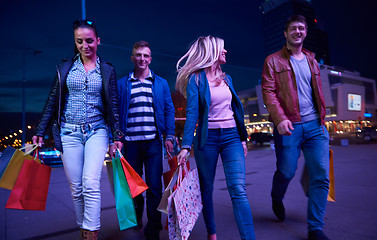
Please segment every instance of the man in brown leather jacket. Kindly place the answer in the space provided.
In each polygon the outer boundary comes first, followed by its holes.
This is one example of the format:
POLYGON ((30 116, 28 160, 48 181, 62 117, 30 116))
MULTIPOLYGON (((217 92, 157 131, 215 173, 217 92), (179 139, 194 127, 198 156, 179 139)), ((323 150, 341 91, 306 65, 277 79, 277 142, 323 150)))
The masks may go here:
POLYGON ((309 240, 320 239, 327 239, 322 230, 324 224, 323 220, 326 206, 329 182, 328 176, 329 168, 329 135, 324 125, 324 118, 326 114, 325 104, 322 89, 319 67, 313 53, 303 48, 303 43, 307 33, 307 25, 305 17, 298 15, 294 15, 287 20, 284 33, 286 39, 286 43, 281 50, 268 56, 265 61, 262 76, 262 89, 264 103, 275 126, 274 131, 274 137, 277 161, 271 194, 274 213, 281 222, 285 219, 285 209, 283 203, 283 199, 289 183, 296 173, 298 158, 303 151, 310 178, 308 196, 308 234, 309 240))

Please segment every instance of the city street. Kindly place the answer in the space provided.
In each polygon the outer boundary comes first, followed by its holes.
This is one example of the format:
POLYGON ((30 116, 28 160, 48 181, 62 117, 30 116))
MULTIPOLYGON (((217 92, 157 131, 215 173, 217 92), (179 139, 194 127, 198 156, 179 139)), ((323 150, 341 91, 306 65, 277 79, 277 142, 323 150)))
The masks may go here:
MULTIPOLYGON (((332 145, 334 152, 335 185, 336 189, 336 202, 328 202, 325 218, 325 226, 324 231, 330 239, 353 240, 368 240, 377 239, 377 203, 377 142, 365 144, 352 144, 348 146, 332 145)), ((299 183, 304 160, 300 158, 297 172, 289 187, 284 201, 286 210, 286 221, 278 222, 271 209, 270 187, 275 166, 275 157, 274 152, 269 145, 262 147, 251 147, 246 160, 246 176, 248 196, 252 209, 256 238, 262 240, 280 239, 285 240, 302 240, 307 239, 306 212, 307 200, 299 183)), ((75 224, 75 218, 68 185, 63 168, 53 168, 51 178, 46 211, 27 211, 4 209, 10 190, 0 189, 0 240, 39 239, 59 240, 68 239, 78 239, 78 229, 75 224)), ((239 236, 225 182, 221 161, 219 161, 215 183, 214 200, 218 240, 237 240, 239 236)), ((110 190, 106 168, 103 167, 102 183, 102 226, 99 239, 145 239, 141 231, 127 230, 120 233, 116 215, 114 198, 110 190)), ((206 239, 206 232, 203 217, 200 216, 189 239, 206 239)), ((163 230, 160 235, 163 240, 168 240, 167 230, 163 230)), ((163 214, 163 226, 167 216, 163 214)), ((147 222, 145 213, 143 223, 147 222)))

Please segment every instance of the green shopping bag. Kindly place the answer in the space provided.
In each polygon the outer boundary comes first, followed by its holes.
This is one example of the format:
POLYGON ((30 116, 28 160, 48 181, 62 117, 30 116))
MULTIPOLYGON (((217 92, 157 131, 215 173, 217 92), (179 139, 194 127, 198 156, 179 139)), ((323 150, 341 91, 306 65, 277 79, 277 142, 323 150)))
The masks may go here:
POLYGON ((137 222, 135 210, 134 203, 121 163, 119 154, 117 153, 115 158, 112 159, 113 171, 114 193, 115 194, 116 210, 118 218, 120 230, 124 230, 132 227, 137 226, 137 222))

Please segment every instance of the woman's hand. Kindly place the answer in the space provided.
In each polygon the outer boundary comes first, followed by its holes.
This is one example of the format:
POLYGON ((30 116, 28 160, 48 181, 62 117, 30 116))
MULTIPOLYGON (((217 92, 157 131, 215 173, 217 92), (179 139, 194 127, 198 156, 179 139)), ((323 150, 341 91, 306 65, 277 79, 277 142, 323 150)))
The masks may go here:
POLYGON ((184 164, 186 161, 186 157, 189 151, 188 149, 182 149, 178 155, 177 158, 178 164, 184 164))
POLYGON ((109 148, 109 154, 111 158, 114 158, 115 157, 115 153, 117 149, 121 150, 123 146, 123 143, 120 141, 114 141, 114 144, 110 145, 109 148))
POLYGON ((39 145, 37 146, 42 147, 43 143, 43 137, 34 135, 32 138, 32 141, 34 145, 39 145))
POLYGON ((242 144, 244 152, 244 153, 245 158, 248 152, 248 150, 246 142, 247 141, 243 141, 242 144))

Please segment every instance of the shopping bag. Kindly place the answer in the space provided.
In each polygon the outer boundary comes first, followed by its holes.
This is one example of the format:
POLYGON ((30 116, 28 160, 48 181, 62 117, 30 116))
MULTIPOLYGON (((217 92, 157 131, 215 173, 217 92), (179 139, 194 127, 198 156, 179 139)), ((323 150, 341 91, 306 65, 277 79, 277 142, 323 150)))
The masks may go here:
POLYGON ((203 207, 202 202, 200 188, 198 173, 197 168, 188 171, 186 167, 186 173, 184 178, 180 184, 177 188, 173 197, 174 201, 174 205, 176 210, 177 215, 177 219, 182 239, 187 239, 189 236, 196 222, 203 207))
POLYGON ((168 214, 168 199, 172 193, 173 191, 173 189, 177 181, 178 175, 178 169, 176 169, 173 173, 169 183, 168 183, 166 188, 165 189, 158 207, 157 210, 163 213, 168 214))
POLYGON ((16 149, 10 146, 7 146, 2 153, 0 157, 0 179, 2 175, 11 159, 13 155, 16 150, 16 149))
POLYGON ((110 189, 114 196, 114 189, 113 172, 112 161, 106 160, 105 162, 108 178, 110 186, 110 189))
POLYGON ((327 199, 328 201, 335 202, 335 184, 334 169, 333 154, 333 150, 330 150, 329 163, 329 178, 330 182, 329 187, 329 191, 327 199))
MULTIPOLYGON (((20 151, 23 149, 17 149, 15 150, 13 155, 3 173, 0 180, 0 187, 7 189, 12 190, 22 166, 25 159, 31 160, 35 159, 29 154, 39 146, 35 145, 34 146, 30 151, 26 152, 27 153, 20 151)), ((39 163, 40 163, 39 159, 35 160, 39 163)))
POLYGON ((199 181, 197 169, 192 170, 188 171, 186 165, 180 165, 179 170, 176 190, 174 191, 168 199, 168 219, 169 239, 188 239, 189 236, 197 220, 202 209, 202 202, 199 181), (186 173, 182 181, 180 181, 181 176, 183 176, 183 168, 186 173))
POLYGON ((51 167, 38 162, 36 159, 32 160, 27 159, 23 162, 22 166, 12 190, 5 207, 10 209, 33 210, 39 210, 43 211, 45 210, 49 186, 51 173, 51 167))
MULTIPOLYGON (((335 202, 335 182, 334 173, 333 154, 333 150, 330 149, 329 152, 329 181, 330 179, 329 188, 329 192, 327 198, 328 202, 329 201, 335 202)), ((309 174, 308 170, 306 166, 304 166, 302 174, 300 181, 302 187, 306 195, 307 196, 308 196, 309 184, 309 174)))
POLYGON ((126 177, 127 181, 129 187, 133 198, 137 196, 142 193, 148 189, 148 187, 141 177, 138 174, 131 166, 126 160, 122 154, 121 153, 119 149, 117 149, 118 153, 120 157, 120 161, 122 165, 124 173, 126 177))
POLYGON ((174 181, 173 185, 173 189, 167 199, 167 226, 168 230, 169 240, 180 240, 182 239, 181 232, 179 228, 179 227, 176 208, 175 209, 174 197, 176 193, 176 190, 182 181, 183 175, 182 167, 177 167, 176 172, 174 175, 173 179, 170 181, 174 181))
POLYGON ((113 175, 114 189, 116 208, 117 215, 119 223, 120 230, 124 230, 132 227, 137 226, 137 222, 135 210, 134 203, 122 166, 119 154, 116 154, 116 157, 112 159, 113 175))
POLYGON ((170 197, 169 195, 168 202, 168 215, 167 219, 168 223, 168 232, 169 240, 181 240, 182 238, 178 223, 177 218, 177 214, 174 203, 173 197, 175 194, 175 192, 174 191, 170 197))
MULTIPOLYGON (((165 188, 167 187, 169 183, 172 178, 173 175, 177 168, 178 164, 177 156, 172 157, 171 153, 167 152, 168 161, 169 169, 168 171, 164 171, 163 174, 163 179, 165 188)), ((191 162, 187 161, 186 162, 187 169, 190 169, 190 163, 191 162)))

